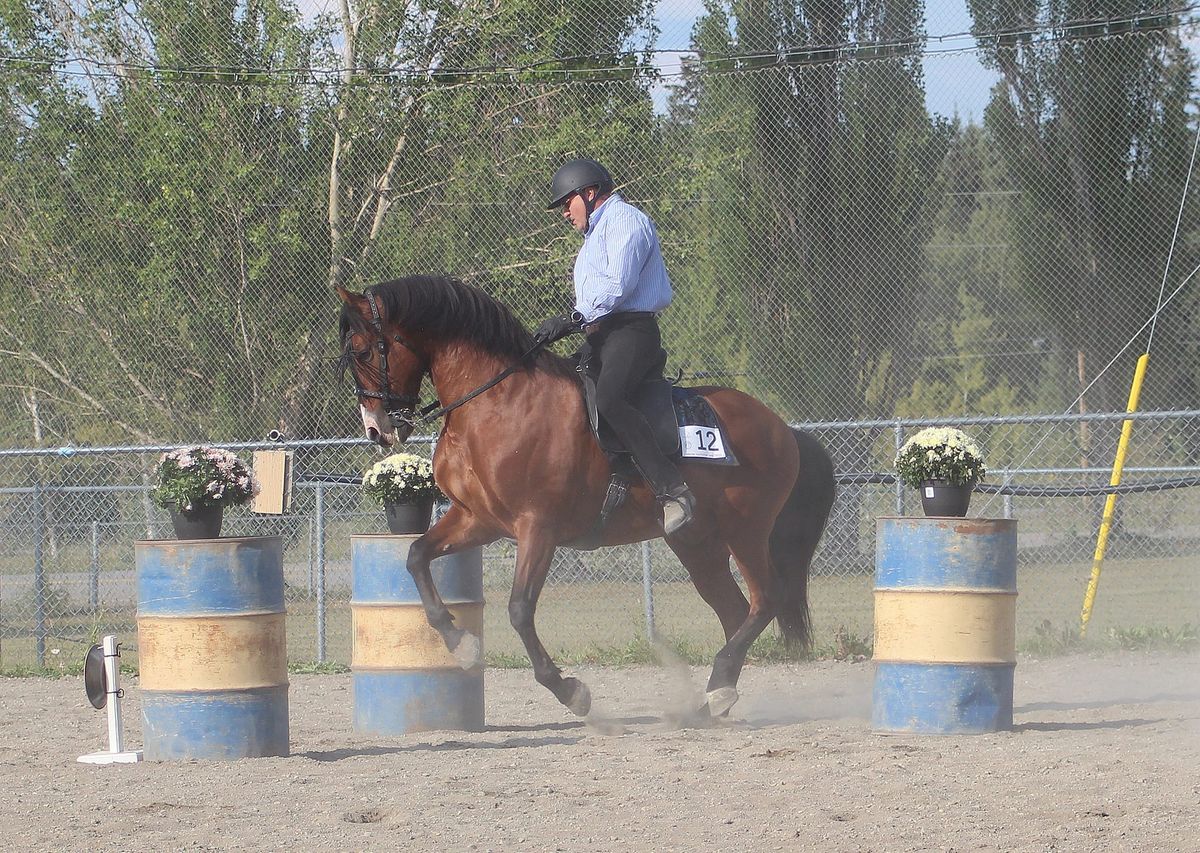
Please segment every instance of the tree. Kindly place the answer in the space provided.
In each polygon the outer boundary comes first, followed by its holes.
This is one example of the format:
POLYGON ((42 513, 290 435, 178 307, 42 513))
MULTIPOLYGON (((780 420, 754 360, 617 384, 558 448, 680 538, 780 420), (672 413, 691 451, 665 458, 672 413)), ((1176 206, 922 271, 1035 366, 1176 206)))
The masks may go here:
POLYGON ((720 260, 713 263, 744 292, 745 339, 751 344, 753 371, 761 391, 796 418, 840 418, 887 413, 893 400, 907 388, 909 378, 896 371, 892 351, 907 344, 912 325, 912 298, 922 282, 922 248, 931 228, 930 184, 949 139, 949 125, 929 118, 924 108, 919 59, 912 47, 921 37, 920 6, 904 2, 867 5, 768 3, 750 1, 712 5, 696 31, 696 48, 714 67, 684 91, 681 115, 694 123, 702 173, 710 177, 699 220, 730 239, 713 247, 720 260), (831 45, 854 45, 854 55, 847 59, 831 45))
MULTIPOLYGON (((1017 3, 971 0, 969 5, 986 61, 1003 75, 985 115, 985 124, 997 143, 1010 182, 1019 192, 1015 208, 1019 279, 1025 295, 1045 319, 1060 355, 1055 369, 1068 396, 1080 393, 1133 335, 1155 305, 1187 167, 1191 139, 1187 116, 1193 61, 1179 40, 1179 17, 1140 3, 1118 2, 1101 6, 1087 0, 1051 3, 1029 0, 1017 3)), ((1195 385, 1188 380, 1181 389, 1177 372, 1166 362, 1154 363, 1143 403, 1178 405, 1183 398, 1197 400, 1195 385)), ((1086 393, 1089 409, 1122 409, 1133 359, 1105 375, 1086 393)), ((1159 340, 1181 337, 1190 320, 1182 308, 1162 317, 1159 340)), ((1186 246, 1176 260, 1184 270, 1193 267, 1194 250, 1186 246)))

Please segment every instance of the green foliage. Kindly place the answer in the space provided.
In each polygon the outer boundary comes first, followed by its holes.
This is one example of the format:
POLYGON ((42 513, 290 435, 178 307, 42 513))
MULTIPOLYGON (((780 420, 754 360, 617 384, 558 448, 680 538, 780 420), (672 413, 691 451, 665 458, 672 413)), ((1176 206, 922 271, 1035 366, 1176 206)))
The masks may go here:
POLYGON ((1200 647, 1200 632, 1193 624, 1186 624, 1177 630, 1163 626, 1156 627, 1110 628, 1105 632, 1106 639, 1122 650, 1134 650, 1168 648, 1188 650, 1200 647))
POLYGON ((707 347, 750 374, 750 389, 790 416, 842 418, 887 411, 900 390, 908 385, 893 353, 908 345, 921 281, 921 251, 931 227, 933 171, 950 139, 949 126, 925 112, 918 56, 902 51, 837 63, 817 61, 821 47, 851 39, 857 42, 919 40, 921 16, 916 4, 895 3, 864 10, 846 2, 822 7, 817 25, 806 7, 713 2, 694 30, 694 45, 703 55, 732 57, 726 64, 705 65, 704 74, 690 73, 674 93, 671 116, 679 126, 674 139, 686 144, 680 176, 687 179, 685 232, 696 248, 686 270, 688 293, 704 292, 702 304, 716 307, 705 331, 722 334, 721 322, 743 317, 739 326, 727 326, 731 340, 713 336, 707 347))
POLYGON ((157 481, 153 491, 153 499, 159 506, 187 511, 207 507, 236 505, 249 502, 259 490, 259 485, 250 470, 233 453, 217 448, 202 446, 182 448, 163 454, 157 469, 157 481))
MULTIPOLYGON (((330 383, 325 360, 335 349, 333 284, 357 288, 404 272, 444 271, 483 285, 529 324, 570 307, 570 266, 579 238, 543 209, 548 176, 565 158, 586 153, 607 163, 625 195, 655 218, 678 297, 662 323, 673 369, 753 392, 787 416, 804 420, 1057 410, 1078 391, 1077 357, 1092 376, 1139 326, 1155 297, 1188 160, 1193 61, 1170 14, 1120 35, 1072 30, 1071 41, 1025 35, 1030 19, 1056 24, 1093 16, 1082 2, 971 0, 976 29, 1016 34, 979 43, 1002 78, 981 127, 958 127, 925 109, 920 3, 771 4, 710 0, 692 35, 700 63, 673 84, 666 116, 655 110, 654 5, 646 0, 575 5, 527 0, 420 5, 351 2, 352 31, 334 13, 307 20, 283 0, 244 4, 135 1, 82 7, 65 18, 45 3, 0 3, 0 156, 0 407, 20 414, 0 421, 0 444, 107 443, 256 439, 273 427, 297 437, 357 430, 349 392, 330 383)), ((1200 376, 1190 343, 1179 357, 1155 361, 1142 406, 1170 408, 1197 397, 1200 376)), ((1186 293, 1160 319, 1156 340, 1192 340, 1199 301, 1186 293)), ((1089 390, 1089 409, 1120 408, 1124 377, 1089 390)), ((1200 247, 1186 226, 1174 263, 1190 270, 1200 247)), ((847 467, 863 465, 870 448, 844 447, 847 467)), ((1144 11, 1126 0, 1110 16, 1144 11)))
MULTIPOLYGON (((1073 40, 1048 40, 1028 28, 1031 20, 1055 29, 1095 17, 1095 8, 1082 0, 1028 0, 1015 4, 1002 0, 970 0, 975 30, 1011 34, 1000 39, 980 39, 984 61, 1003 75, 985 114, 985 127, 1009 188, 1010 276, 1036 314, 1053 350, 1045 367, 1054 379, 1054 399, 1072 399, 1138 330, 1155 305, 1164 274, 1165 255, 1187 175, 1191 125, 1189 104, 1195 60, 1180 39, 1180 18, 1165 14, 1142 18, 1136 38, 1125 25, 1073 27, 1073 40), (1078 360, 1083 360, 1084 381, 1078 380, 1078 360)), ((1175 405, 1182 396, 1196 397, 1194 378, 1161 361, 1142 398, 1142 406, 1175 405)), ((1086 391, 1087 406, 1094 410, 1118 410, 1124 402, 1131 369, 1110 371, 1086 391)), ((1161 316, 1156 339, 1183 333, 1191 320, 1191 309, 1182 307, 1161 316)), ((1146 7, 1132 0, 1121 0, 1105 8, 1104 17, 1115 20, 1146 15, 1146 7)), ((1185 240, 1177 246, 1173 264, 1184 270, 1194 267, 1196 248, 1185 240)))
POLYGON ((1045 656, 1060 655, 1069 653, 1079 650, 1084 642, 1080 636, 1077 625, 1067 625, 1055 626, 1048 620, 1043 620, 1034 630, 1034 637, 1021 644, 1021 651, 1030 654, 1045 656))
POLYGON ((1020 649, 1022 653, 1043 656, 1052 656, 1092 650, 1159 651, 1189 651, 1200 647, 1200 633, 1195 625, 1188 623, 1178 628, 1160 626, 1110 627, 1098 636, 1080 637, 1078 624, 1053 625, 1048 619, 1034 628, 1034 636, 1021 644, 1020 649))

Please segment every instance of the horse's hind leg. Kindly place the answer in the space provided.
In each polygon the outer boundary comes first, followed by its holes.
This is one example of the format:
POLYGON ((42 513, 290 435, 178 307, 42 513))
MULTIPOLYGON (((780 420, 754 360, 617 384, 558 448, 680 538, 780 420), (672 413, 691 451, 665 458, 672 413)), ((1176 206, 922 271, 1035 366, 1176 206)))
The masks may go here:
POLYGON ((749 648, 776 615, 776 604, 784 592, 770 561, 766 536, 754 536, 754 531, 746 531, 730 542, 730 549, 749 590, 749 605, 742 622, 728 639, 725 645, 716 655, 707 688, 708 711, 716 717, 726 713, 738 699, 737 685, 749 648))
POLYGON ((517 563, 509 605, 510 621, 522 640, 533 667, 536 680, 552 692, 559 701, 578 716, 587 716, 591 706, 590 690, 576 678, 564 678, 538 638, 534 624, 537 602, 544 585, 555 549, 554 545, 531 530, 518 531, 517 563))
POLYGON ((730 640, 745 621, 749 610, 749 603, 733 576, 730 568, 728 548, 715 536, 696 542, 682 542, 668 538, 668 544, 688 572, 693 584, 704 601, 713 609, 721 623, 726 640, 730 640))
POLYGON ((691 543, 669 542, 670 546, 687 570, 698 592, 719 617, 727 643, 717 656, 706 690, 706 703, 699 711, 717 717, 727 712, 738 699, 736 685, 745 656, 745 651, 738 652, 735 643, 740 631, 745 631, 751 611, 751 606, 733 575, 729 563, 730 552, 727 546, 714 535, 703 541, 691 543))

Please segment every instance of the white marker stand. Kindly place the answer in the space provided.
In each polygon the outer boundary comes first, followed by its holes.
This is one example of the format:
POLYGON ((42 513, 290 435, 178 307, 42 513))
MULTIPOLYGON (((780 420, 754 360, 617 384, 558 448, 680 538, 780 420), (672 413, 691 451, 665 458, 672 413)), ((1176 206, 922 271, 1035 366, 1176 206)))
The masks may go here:
POLYGON ((142 751, 124 751, 120 706, 119 673, 119 653, 116 635, 108 635, 103 638, 103 645, 108 724, 109 750, 80 756, 78 762, 94 764, 133 763, 142 760, 142 751))

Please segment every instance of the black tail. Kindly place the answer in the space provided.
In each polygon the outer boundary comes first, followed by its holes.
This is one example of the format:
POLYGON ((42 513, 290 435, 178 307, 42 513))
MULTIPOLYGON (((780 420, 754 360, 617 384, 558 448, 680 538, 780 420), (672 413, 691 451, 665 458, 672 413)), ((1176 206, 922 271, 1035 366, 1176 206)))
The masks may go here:
POLYGON ((793 430, 800 454, 800 468, 796 483, 777 519, 770 535, 769 544, 772 561, 784 584, 785 596, 777 617, 786 644, 792 647, 807 648, 811 640, 811 631, 807 592, 811 560, 824 530, 834 500, 835 490, 834 466, 830 455, 815 437, 803 431, 793 430))

